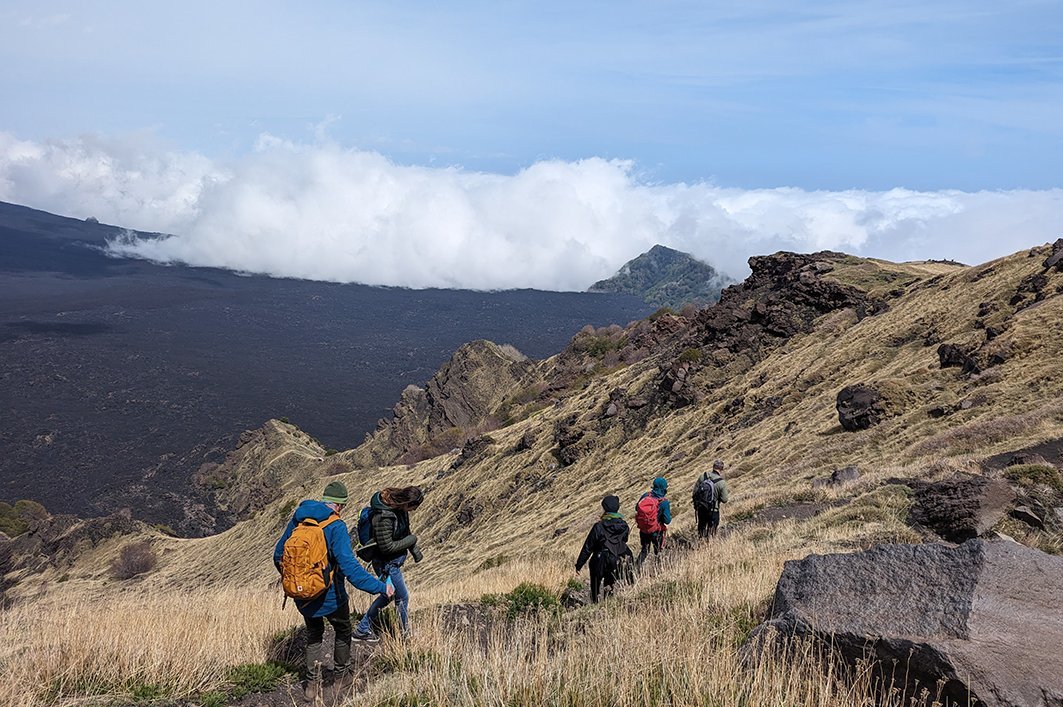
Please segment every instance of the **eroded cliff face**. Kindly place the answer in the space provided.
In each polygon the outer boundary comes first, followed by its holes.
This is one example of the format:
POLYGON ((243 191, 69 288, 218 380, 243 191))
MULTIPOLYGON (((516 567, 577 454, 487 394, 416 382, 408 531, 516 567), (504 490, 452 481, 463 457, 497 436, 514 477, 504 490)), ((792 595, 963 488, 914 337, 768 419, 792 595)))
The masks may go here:
POLYGON ((506 399, 516 391, 534 385, 541 377, 537 365, 509 346, 501 346, 489 341, 479 340, 461 346, 423 388, 411 385, 406 388, 393 410, 393 418, 380 420, 375 432, 351 455, 351 461, 358 466, 387 465, 419 453, 429 456, 461 446, 466 437, 482 432, 487 421, 506 399))

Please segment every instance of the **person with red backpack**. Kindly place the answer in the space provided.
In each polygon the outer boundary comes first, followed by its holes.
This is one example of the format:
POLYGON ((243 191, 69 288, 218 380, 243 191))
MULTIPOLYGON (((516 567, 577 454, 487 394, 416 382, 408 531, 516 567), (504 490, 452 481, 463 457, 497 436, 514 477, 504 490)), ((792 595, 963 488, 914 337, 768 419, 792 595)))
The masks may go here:
POLYGON ((653 482, 651 490, 642 496, 636 506, 636 524, 639 528, 641 548, 636 566, 641 567, 647 556, 652 545, 655 554, 659 554, 662 549, 667 528, 672 520, 669 501, 667 497, 668 482, 664 477, 656 477, 653 482))
POLYGON ((583 566, 589 562, 590 574, 590 600, 597 604, 603 584, 608 591, 620 579, 631 580, 631 567, 633 556, 628 544, 629 528, 619 511, 621 502, 617 496, 611 495, 603 498, 602 502, 603 514, 598 522, 593 525, 578 556, 575 567, 577 573, 581 572, 583 566))
POLYGON ((335 631, 333 651, 335 683, 342 686, 350 682, 352 675, 350 668, 352 631, 349 602, 345 580, 366 593, 390 596, 394 589, 365 570, 354 556, 348 528, 339 517, 348 501, 348 491, 342 483, 334 481, 326 485, 321 501, 305 500, 300 503, 275 547, 273 560, 281 576, 286 595, 294 598, 296 607, 302 615, 307 629, 305 696, 314 701, 321 693, 322 644, 325 620, 329 621, 335 631))

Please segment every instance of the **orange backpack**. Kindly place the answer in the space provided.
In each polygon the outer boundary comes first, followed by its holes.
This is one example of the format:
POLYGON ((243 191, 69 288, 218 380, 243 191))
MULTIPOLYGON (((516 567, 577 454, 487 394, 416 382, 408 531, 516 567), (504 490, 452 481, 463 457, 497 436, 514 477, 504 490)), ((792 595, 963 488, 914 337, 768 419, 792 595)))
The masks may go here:
POLYGON ((293 599, 308 600, 318 597, 330 586, 332 578, 329 568, 327 544, 323 529, 340 517, 334 514, 322 522, 309 518, 302 521, 294 528, 290 536, 284 543, 281 564, 282 587, 285 594, 293 599))

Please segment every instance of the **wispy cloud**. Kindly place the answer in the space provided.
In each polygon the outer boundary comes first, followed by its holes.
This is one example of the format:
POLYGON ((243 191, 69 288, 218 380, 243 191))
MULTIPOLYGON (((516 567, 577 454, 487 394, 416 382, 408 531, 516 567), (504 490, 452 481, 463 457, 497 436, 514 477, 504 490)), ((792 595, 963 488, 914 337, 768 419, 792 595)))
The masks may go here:
POLYGON ((253 152, 225 162, 165 147, 146 135, 121 140, 89 136, 45 142, 22 140, 0 132, 0 199, 85 218, 89 217, 141 230, 175 234, 170 238, 133 240, 112 245, 116 254, 310 279, 419 287, 583 289, 657 242, 687 251, 742 277, 747 256, 783 249, 804 251, 834 249, 894 260, 940 258, 979 262, 1063 236, 1063 190, 978 192, 890 190, 809 191, 796 188, 742 190, 705 183, 655 183, 644 180, 631 162, 593 158, 575 161, 541 160, 511 175, 461 169, 398 165, 376 152, 345 148, 324 139, 301 145, 263 134, 253 152))

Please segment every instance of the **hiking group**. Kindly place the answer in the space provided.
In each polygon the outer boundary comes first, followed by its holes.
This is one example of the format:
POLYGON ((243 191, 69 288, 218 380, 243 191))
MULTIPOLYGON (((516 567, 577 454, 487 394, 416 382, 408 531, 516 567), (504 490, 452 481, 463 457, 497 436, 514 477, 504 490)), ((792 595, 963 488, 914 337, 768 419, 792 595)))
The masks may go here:
POLYGON ((421 504, 424 495, 419 487, 386 488, 374 494, 369 504, 359 512, 357 527, 359 544, 358 557, 370 565, 374 573, 368 572, 354 556, 349 529, 339 518, 349 501, 348 489, 341 482, 331 482, 325 488, 321 500, 305 500, 300 503, 275 547, 273 559, 280 574, 285 595, 293 599, 306 624, 306 697, 314 701, 322 691, 322 678, 324 621, 328 620, 335 632, 333 649, 334 683, 341 688, 351 684, 351 641, 379 642, 375 629, 380 611, 394 599, 403 634, 407 634, 409 594, 401 568, 408 554, 418 563, 423 557, 416 536, 410 530, 409 513, 421 504), (357 589, 376 596, 356 627, 352 627, 347 580, 357 589))
MULTIPOLYGON (((306 697, 314 701, 321 693, 325 620, 333 627, 335 634, 332 652, 334 684, 341 688, 352 683, 351 641, 378 642, 377 630, 381 610, 394 600, 403 637, 409 634, 409 594, 402 568, 408 555, 419 563, 423 556, 408 515, 422 504, 424 494, 419 487, 385 488, 375 493, 357 517, 357 560, 348 527, 340 518, 349 501, 348 489, 335 480, 326 486, 320 500, 304 500, 298 505, 274 549, 273 557, 285 595, 292 598, 306 625, 306 697), (375 596, 356 627, 352 625, 348 581, 357 589, 375 596), (358 558, 368 564, 372 572, 363 567, 358 558)), ((603 498, 601 519, 592 526, 575 563, 577 573, 589 564, 591 601, 598 602, 604 589, 609 592, 618 581, 631 582, 652 548, 655 555, 663 551, 672 518, 667 479, 658 476, 636 504, 635 517, 641 548, 637 561, 628 545, 629 527, 620 511, 620 498, 612 494, 603 498)), ((717 459, 711 472, 702 473, 695 484, 692 496, 700 538, 714 536, 720 520, 719 504, 728 502, 729 491, 722 477, 723 462, 717 459)))
MULTIPOLYGON (((651 550, 657 556, 665 547, 668 527, 672 522, 671 504, 667 497, 668 483, 664 477, 656 477, 652 483, 651 490, 641 496, 635 507, 635 522, 639 532, 640 552, 637 561, 628 545, 630 528, 620 512, 620 498, 612 494, 602 499, 603 516, 591 528, 576 560, 575 569, 578 574, 586 564, 590 566, 590 600, 598 603, 604 589, 611 590, 618 581, 632 582, 635 568, 640 570, 651 550)), ((699 537, 703 539, 714 536, 720 523, 720 504, 729 502, 729 490, 722 474, 725 465, 722 460, 716 460, 711 471, 703 473, 695 483, 692 495, 699 537)))

